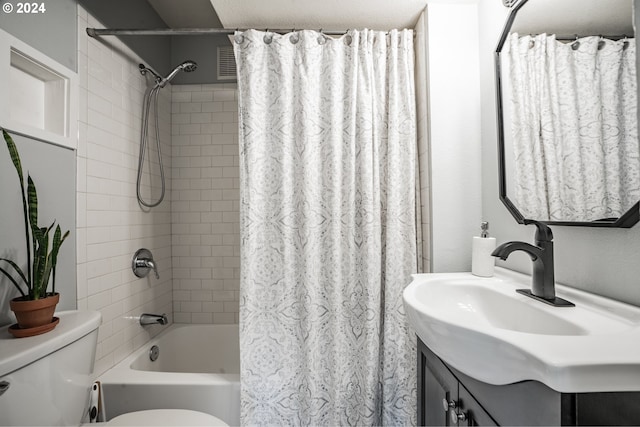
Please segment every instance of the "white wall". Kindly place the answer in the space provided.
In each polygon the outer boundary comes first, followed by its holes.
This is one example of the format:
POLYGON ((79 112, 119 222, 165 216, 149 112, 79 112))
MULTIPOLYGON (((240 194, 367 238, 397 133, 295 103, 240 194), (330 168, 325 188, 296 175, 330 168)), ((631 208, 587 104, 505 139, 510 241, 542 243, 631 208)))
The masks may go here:
POLYGON ((240 248, 239 215, 239 158, 238 135, 237 92, 236 84, 206 84, 202 85, 174 85, 172 103, 172 153, 173 175, 172 225, 174 289, 174 321, 182 323, 238 323, 239 306, 240 248))
POLYGON ((429 113, 431 169, 431 229, 432 245, 430 256, 432 272, 470 271, 472 235, 479 235, 481 221, 480 106, 480 90, 479 86, 477 1, 429 1, 426 8, 428 49, 429 113))
MULTIPOLYGON (((640 271, 640 224, 631 229, 601 229, 597 228, 552 226, 554 235, 556 280, 562 283, 640 306, 640 288, 638 280, 640 271)), ((493 54, 509 10, 497 1, 480 1, 479 11, 480 33, 480 55, 482 139, 482 216, 490 222, 493 233, 500 243, 511 240, 533 241, 534 227, 518 225, 498 199, 497 148, 493 54)), ((506 262, 497 264, 519 271, 530 273, 531 261, 524 253, 514 253, 506 262)), ((460 123, 464 121, 464 117, 459 117, 460 123)))
MULTIPOLYGON (((171 217, 170 86, 163 90, 160 97, 160 127, 168 189, 164 203, 150 211, 143 211, 137 203, 135 186, 141 125, 141 109, 146 84, 138 69, 139 58, 114 37, 104 42, 87 37, 85 27, 101 27, 95 19, 79 6, 78 11, 78 72, 80 81, 79 136, 77 155, 77 262, 78 309, 100 310, 103 318, 99 331, 95 372, 99 375, 127 356, 161 329, 157 326, 142 328, 135 318, 144 312, 172 314, 171 217), (159 268, 160 281, 151 275, 141 280, 132 273, 131 262, 134 252, 142 246, 152 251, 159 268)), ((153 160, 151 167, 156 194, 159 183, 157 160, 153 160)), ((148 184, 150 178, 146 173, 144 182, 148 184)), ((150 158, 156 153, 151 149, 150 158)))
POLYGON ((431 222, 430 157, 429 137, 428 70, 427 41, 427 19, 425 10, 421 15, 414 29, 415 33, 415 68, 416 94, 418 155, 420 210, 421 251, 422 263, 418 268, 418 272, 431 272, 431 222))

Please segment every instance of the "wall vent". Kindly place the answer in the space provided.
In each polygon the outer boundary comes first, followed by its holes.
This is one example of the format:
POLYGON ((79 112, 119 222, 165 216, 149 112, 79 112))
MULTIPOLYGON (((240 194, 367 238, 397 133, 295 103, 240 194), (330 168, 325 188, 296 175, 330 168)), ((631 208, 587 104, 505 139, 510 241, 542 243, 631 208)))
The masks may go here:
POLYGON ((233 46, 217 46, 217 80, 236 80, 236 64, 234 54, 233 46))

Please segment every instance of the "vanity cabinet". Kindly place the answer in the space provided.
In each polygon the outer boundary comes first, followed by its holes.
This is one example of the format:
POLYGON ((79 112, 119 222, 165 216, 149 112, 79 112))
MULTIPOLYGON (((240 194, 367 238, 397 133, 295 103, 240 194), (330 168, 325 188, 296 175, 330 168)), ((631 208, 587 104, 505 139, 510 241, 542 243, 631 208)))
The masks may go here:
POLYGON ((560 425, 640 425, 640 392, 572 393, 560 393, 537 381, 525 381, 509 385, 497 386, 478 381, 450 367, 436 356, 422 341, 418 338, 418 425, 433 426, 442 426, 543 425, 547 426, 560 425))
POLYGON ((418 371, 419 375, 418 390, 418 425, 437 426, 478 425, 485 426, 498 425, 450 370, 420 340, 419 360, 418 371))

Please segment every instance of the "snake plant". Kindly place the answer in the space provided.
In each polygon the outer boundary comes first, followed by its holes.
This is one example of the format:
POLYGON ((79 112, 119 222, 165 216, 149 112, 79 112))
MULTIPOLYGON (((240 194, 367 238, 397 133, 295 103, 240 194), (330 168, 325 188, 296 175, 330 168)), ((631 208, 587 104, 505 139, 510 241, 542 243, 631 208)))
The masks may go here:
POLYGON ((7 258, 0 257, 0 270, 16 288, 22 296, 22 300, 36 300, 47 296, 47 289, 52 273, 53 277, 51 293, 55 293, 55 282, 57 258, 60 247, 69 234, 69 230, 62 235, 60 225, 56 226, 51 243, 51 250, 49 250, 50 234, 55 224, 55 220, 49 227, 41 227, 37 226, 38 216, 38 201, 36 187, 31 177, 27 176, 27 188, 25 189, 22 167, 18 151, 12 138, 6 131, 2 130, 3 136, 9 151, 10 157, 17 172, 20 183, 25 230, 25 237, 27 252, 27 266, 26 273, 20 268, 16 262, 7 258))

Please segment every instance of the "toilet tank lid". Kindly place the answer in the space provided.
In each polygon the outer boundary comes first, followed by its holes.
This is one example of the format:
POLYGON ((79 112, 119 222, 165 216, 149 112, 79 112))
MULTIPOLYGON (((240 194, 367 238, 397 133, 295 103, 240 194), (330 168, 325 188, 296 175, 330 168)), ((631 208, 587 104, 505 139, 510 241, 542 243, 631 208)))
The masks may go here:
POLYGON ((97 329, 101 322, 101 313, 96 311, 83 311, 71 310, 54 313, 61 320, 55 329, 44 334, 26 338, 14 338, 8 331, 9 325, 0 328, 0 378, 61 348, 79 339, 97 329))

